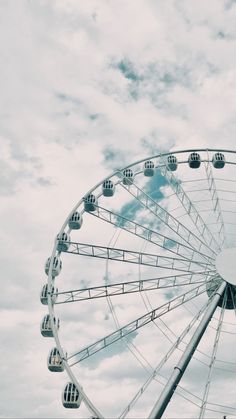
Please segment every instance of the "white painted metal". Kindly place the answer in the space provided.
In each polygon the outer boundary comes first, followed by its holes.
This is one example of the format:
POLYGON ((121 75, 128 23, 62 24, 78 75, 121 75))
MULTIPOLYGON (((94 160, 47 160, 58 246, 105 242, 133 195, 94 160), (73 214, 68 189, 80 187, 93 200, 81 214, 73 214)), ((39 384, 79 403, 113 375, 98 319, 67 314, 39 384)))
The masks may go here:
POLYGON ((181 358, 175 367, 173 372, 168 382, 151 412, 149 416, 150 419, 160 419, 162 416, 169 402, 173 395, 175 390, 187 367, 207 327, 215 311, 218 304, 219 300, 223 294, 226 286, 226 282, 223 282, 220 286, 218 290, 213 297, 210 304, 207 309, 201 321, 190 342, 186 349, 181 358))
POLYGON ((185 303, 195 298, 205 292, 205 284, 203 285, 201 284, 195 288, 171 300, 167 303, 160 306, 148 313, 138 318, 126 325, 120 329, 90 345, 80 351, 77 352, 70 356, 68 356, 67 361, 74 358, 77 359, 70 365, 72 366, 93 355, 99 351, 109 346, 119 340, 125 337, 151 322, 167 313, 185 303))
MULTIPOLYGON (((202 254, 204 254, 207 259, 209 256, 214 257, 216 253, 215 250, 208 246, 202 239, 201 235, 196 235, 169 213, 165 208, 161 206, 154 200, 145 192, 140 188, 134 184, 132 186, 128 187, 121 185, 124 188, 142 204, 149 212, 157 217, 163 225, 168 227, 168 228, 176 233, 176 234, 196 251, 198 251, 202 254)), ((165 164, 163 166, 163 170, 167 171, 165 164)))
POLYGON ((206 305, 203 306, 199 311, 196 316, 195 316, 173 344, 169 350, 164 356, 162 360, 159 363, 157 367, 156 367, 148 378, 135 395, 129 404, 122 413, 119 417, 121 419, 121 418, 125 418, 128 413, 129 413, 131 409, 142 395, 147 388, 155 378, 160 370, 164 366, 166 362, 178 347, 183 340, 196 323, 208 306, 210 302, 210 300, 209 300, 206 305))
POLYGON ((105 221, 144 239, 152 243, 153 243, 169 252, 174 253, 190 261, 195 260, 200 264, 204 265, 207 261, 208 263, 212 263, 213 258, 206 255, 198 251, 196 251, 189 245, 180 242, 173 237, 161 234, 160 232, 154 231, 138 223, 128 219, 113 211, 110 211, 104 208, 97 205, 95 211, 91 214, 105 221))
MULTIPOLYGON (((148 259, 148 266, 159 266, 156 264, 160 262, 162 269, 166 263, 166 267, 173 269, 183 268, 183 275, 187 274, 190 282, 194 284, 194 279, 190 280, 191 276, 197 274, 202 268, 200 261, 204 264, 206 277, 208 280, 210 275, 214 275, 214 270, 209 274, 209 269, 217 254, 220 250, 220 245, 215 242, 207 225, 202 225, 200 216, 195 217, 196 213, 193 202, 189 201, 186 193, 178 190, 175 191, 176 196, 180 197, 182 193, 181 205, 184 205, 189 210, 189 214, 194 219, 201 234, 197 235, 191 231, 182 223, 145 193, 145 191, 134 184, 134 180, 140 173, 144 173, 145 165, 145 161, 152 160, 156 168, 166 169, 166 160, 171 153, 163 153, 162 155, 158 154, 149 158, 143 159, 113 173, 110 177, 115 187, 121 187, 134 196, 136 200, 142 203, 143 207, 150 210, 150 213, 155 214, 159 222, 174 232, 181 239, 181 243, 176 245, 177 254, 182 258, 168 258, 164 259, 164 256, 159 256, 144 252, 135 253, 124 249, 116 249, 115 247, 87 245, 81 250, 78 243, 73 243, 75 253, 86 254, 92 257, 96 257, 114 260, 130 262, 139 264, 148 259), (124 181, 124 172, 128 175, 128 169, 132 169, 132 175, 124 181), (187 264, 186 257, 190 258, 191 264, 187 264), (193 260, 198 257, 198 262, 195 266, 193 260), (162 164, 162 159, 165 159, 165 163, 162 164), (188 249, 191 249, 192 258, 188 249), (181 253, 177 252, 181 249, 181 253)), ((51 321, 52 331, 56 342, 57 347, 71 381, 77 388, 84 402, 94 417, 102 419, 102 415, 86 395, 71 368, 68 364, 66 355, 61 346, 56 325, 51 321)), ((53 288, 55 285, 56 276, 53 271, 53 258, 60 256, 61 249, 57 249, 58 241, 55 241, 55 244, 47 271, 49 296, 48 301, 49 315, 51 320, 54 318, 54 312, 55 304, 53 288)), ((130 220, 129 228, 126 231, 139 233, 138 238, 145 234, 151 234, 151 241, 147 236, 145 240, 151 243, 154 236, 157 241, 162 240, 162 246, 163 250, 167 251, 164 235, 159 239, 150 228, 140 228, 139 222, 135 224, 134 220, 130 220)), ((75 212, 79 212, 82 220, 84 210, 83 207, 84 200, 80 200, 73 209, 63 225, 59 234, 65 232, 69 234, 71 229, 80 228, 82 223, 73 226, 69 221, 75 212), (70 226, 67 231, 67 224, 70 226)), ((235 151, 229 150, 200 149, 196 151, 200 154, 202 162, 210 163, 211 161, 215 169, 216 159, 212 158, 212 153, 223 153, 227 156, 234 155, 235 151), (203 158, 201 153, 204 153, 203 158)), ((193 150, 183 150, 171 154, 175 157, 178 157, 178 167, 189 163, 185 155, 193 152, 193 150)), ((100 182, 88 192, 86 196, 92 194, 98 199, 102 194, 102 184, 107 178, 100 182)), ((232 159, 228 161, 226 156, 225 161, 228 166, 236 164, 232 159)), ((88 209, 96 214, 96 203, 92 202, 95 207, 88 209)), ((134 280, 136 289, 141 286, 141 282, 134 280)), ((127 291, 131 291, 132 285, 126 283, 127 291)), ((71 295, 71 301, 76 297, 73 289, 71 295)), ((105 294, 105 288, 100 287, 100 292, 105 294)), ((155 282, 150 281, 149 285, 154 287, 155 282)), ((92 292, 92 288, 89 290, 83 290, 85 293, 92 292)), ((173 278, 179 275, 174 272, 173 278)), ((168 173, 172 174, 170 167, 168 173)), ((108 288, 113 293, 114 289, 108 288)), ((124 291, 119 287, 120 292, 124 291)), ((148 280, 146 283, 148 288, 148 280)))
MULTIPOLYGON (((127 249, 123 249, 101 246, 97 246, 85 243, 81 243, 71 242, 68 248, 65 253, 69 253, 78 255, 83 256, 111 260, 155 267, 159 268, 175 270, 185 272, 196 272, 202 268, 202 264, 197 261, 190 260, 181 258, 177 258, 148 253, 133 251, 127 249)), ((205 272, 209 270, 212 266, 212 263, 205 263, 205 272)))
POLYGON ((210 361, 209 366, 209 370, 205 387, 202 403, 200 412, 199 419, 203 419, 205 414, 208 395, 209 395, 209 391, 211 382, 211 379, 213 372, 216 359, 216 354, 218 349, 219 341, 223 323, 223 319, 225 311, 227 293, 225 293, 224 296, 223 301, 223 305, 221 311, 217 328, 214 342, 210 361))
MULTIPOLYGON (((222 248, 226 240, 226 234, 225 230, 224 223, 219 197, 217 191, 216 185, 213 174, 212 167, 212 166, 209 161, 208 162, 204 162, 206 170, 208 182, 209 190, 211 195, 212 201, 213 213, 214 213, 216 217, 216 221, 218 229, 218 240, 222 248)), ((217 165, 218 161, 218 159, 215 164, 217 165)), ((223 161, 222 159, 221 162, 223 161)))
POLYGON ((172 189, 176 194, 176 195, 183 206, 196 227, 199 233, 200 237, 204 239, 205 243, 207 243, 208 247, 213 249, 217 253, 220 251, 221 247, 216 240, 208 226, 207 226, 199 212, 189 196, 184 190, 180 183, 173 173, 169 171, 165 168, 161 170, 166 177, 172 189))
POLYGON ((139 292, 145 292, 165 288, 179 287, 197 284, 205 284, 209 282, 209 287, 215 275, 215 270, 207 272, 200 272, 169 276, 136 281, 123 282, 95 287, 85 288, 65 291, 54 293, 50 297, 56 296, 58 298, 55 304, 62 304, 98 298, 108 297, 139 292))

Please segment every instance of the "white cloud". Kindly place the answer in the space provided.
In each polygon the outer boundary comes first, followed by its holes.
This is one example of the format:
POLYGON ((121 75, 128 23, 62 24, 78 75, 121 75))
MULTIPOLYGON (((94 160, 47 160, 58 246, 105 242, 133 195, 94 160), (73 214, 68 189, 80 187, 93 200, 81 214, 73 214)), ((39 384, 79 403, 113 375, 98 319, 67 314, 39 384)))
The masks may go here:
MULTIPOLYGON (((63 409, 60 398, 63 386, 67 381, 66 374, 50 374, 46 366, 46 359, 49 351, 54 344, 52 339, 42 339, 39 330, 39 324, 47 309, 39 304, 39 292, 45 282, 44 263, 51 252, 54 238, 73 206, 98 182, 114 169, 162 150, 201 147, 233 148, 236 131, 235 121, 235 20, 236 8, 234 2, 214 0, 210 2, 168 1, 141 0, 126 2, 89 0, 79 3, 75 0, 17 0, 2 0, 0 6, 1 21, 0 30, 1 84, 0 127, 1 263, 1 375, 4 386, 0 403, 1 417, 86 417, 87 411, 83 404, 78 412, 63 409)), ((145 374, 124 345, 122 350, 118 346, 84 366, 76 367, 82 383, 102 411, 115 412, 114 406, 123 407, 130 399, 145 378, 145 374)), ((58 308, 62 321, 60 335, 67 350, 78 349, 113 330, 112 318, 105 300, 94 305, 83 302, 68 309, 58 308)), ((104 267, 102 263, 67 256, 58 283, 60 289, 85 283, 98 285, 104 276, 104 267)), ((154 366, 163 354, 162 348, 168 343, 154 325, 131 339, 154 366), (152 352, 154 340, 159 342, 152 352)), ((145 301, 131 294, 127 300, 116 296, 116 310, 122 325, 145 312, 145 301)), ((77 240, 92 241, 96 234, 96 244, 107 244, 112 234, 111 230, 102 231, 96 221, 85 215, 83 228, 71 236, 77 240)), ((109 264, 113 281, 125 276, 132 280, 137 279, 138 266, 121 266, 115 261, 109 264)), ((168 336, 174 339, 172 331, 179 332, 189 318, 188 310, 181 310, 182 317, 177 318, 174 311, 166 317, 172 330, 168 336)), ((137 405, 137 413, 140 417, 148 413, 156 390, 154 385, 143 402, 137 405)), ((100 200, 118 211, 127 200, 127 194, 118 191, 112 203, 100 200)), ((122 234, 116 244, 124 247, 137 248, 140 244, 127 234, 122 234)), ((149 298, 153 308, 165 301, 166 295, 154 293, 149 298)), ((154 276, 152 269, 142 268, 144 277, 154 276)), ((168 206, 168 190, 163 188, 166 198, 162 204, 168 206)), ((191 403, 185 413, 190 415, 193 411, 191 403)), ((226 169, 225 176, 232 177, 232 170, 226 169)), ((191 374, 187 385, 194 387, 191 374)), ((227 222, 232 221, 233 214, 227 214, 227 222)), ((234 234, 232 228, 228 226, 228 233, 234 234)), ((156 250, 154 246, 149 246, 150 252, 156 250)), ((226 356, 224 345, 221 356, 226 356)), ((175 412, 174 403, 169 412, 175 412)), ((198 371, 194 366, 192 374, 198 371)), ((204 349, 208 350, 208 340, 204 349)), ((233 401, 229 397, 225 403, 233 401)))

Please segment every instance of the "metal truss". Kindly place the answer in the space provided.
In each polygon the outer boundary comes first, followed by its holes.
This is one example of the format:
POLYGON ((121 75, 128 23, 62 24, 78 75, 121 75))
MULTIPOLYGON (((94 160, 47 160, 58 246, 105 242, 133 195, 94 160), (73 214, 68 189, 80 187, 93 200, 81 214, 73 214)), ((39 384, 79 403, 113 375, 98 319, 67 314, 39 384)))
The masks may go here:
POLYGON ((199 325, 182 355, 180 359, 174 368, 172 373, 166 385, 154 406, 149 416, 149 419, 159 419, 161 418, 177 387, 196 349, 215 311, 219 301, 225 290, 227 282, 223 281, 218 288, 211 301, 199 325))
MULTIPOLYGON (((98 246, 90 244, 78 243, 74 242, 70 242, 69 246, 67 250, 63 250, 63 252, 103 259, 130 263, 155 267, 159 268, 168 269, 186 272, 187 273, 196 272, 196 269, 203 268, 199 262, 191 261, 184 259, 165 256, 122 249, 102 246, 98 246)), ((212 265, 208 263, 205 263, 205 271, 209 270, 212 265)))
POLYGON ((213 261, 211 257, 204 255, 197 251, 193 250, 193 248, 177 241, 173 239, 173 235, 170 237, 164 235, 159 232, 154 231, 149 228, 142 225, 118 214, 112 211, 106 209, 97 205, 96 207, 96 211, 89 213, 92 215, 115 226, 120 228, 133 234, 170 252, 177 254, 188 260, 194 260, 194 256, 197 256, 201 259, 197 262, 201 263, 203 258, 203 264, 205 263, 204 259, 209 262, 213 261))
POLYGON ((199 272, 188 274, 174 275, 157 278, 152 278, 144 280, 117 283, 93 287, 71 290, 48 294, 52 297, 57 296, 58 298, 54 304, 62 304, 93 299, 108 297, 139 292, 143 292, 166 288, 171 288, 181 286, 187 286, 195 284, 201 284, 213 279, 215 271, 208 271, 203 273, 199 272))
MULTIPOLYGON (((208 358, 208 363, 201 361, 209 370, 204 396, 200 398, 177 385, 202 336, 223 292, 224 284, 210 296, 208 292, 212 280, 216 277, 215 259, 221 248, 226 243, 226 233, 227 223, 221 210, 217 187, 211 165, 213 161, 208 152, 219 151, 201 149, 205 154, 200 158, 205 168, 204 183, 208 182, 208 193, 212 203, 211 208, 214 214, 213 219, 206 223, 201 216, 201 208, 191 197, 191 190, 185 192, 185 188, 174 173, 167 169, 165 159, 171 153, 165 153, 150 157, 155 168, 164 174, 185 213, 182 223, 173 216, 174 210, 169 212, 147 193, 145 186, 138 187, 135 183, 143 173, 147 159, 143 159, 115 172, 92 188, 86 195, 93 194, 97 200, 104 194, 103 183, 108 179, 113 182, 114 189, 122 188, 134 199, 140 208, 144 207, 146 219, 141 217, 141 212, 136 211, 138 222, 129 219, 111 210, 95 205, 95 211, 86 213, 85 222, 87 217, 95 216, 115 227, 115 233, 110 243, 114 243, 116 238, 122 230, 128 233, 123 235, 132 241, 132 233, 147 252, 129 250, 115 245, 99 246, 88 243, 68 242, 68 249, 61 251, 56 238, 51 258, 52 261, 62 253, 70 253, 104 260, 108 273, 108 261, 115 261, 157 268, 153 272, 152 278, 141 279, 142 268, 134 281, 103 284, 98 286, 55 292, 57 283, 57 277, 52 275, 52 262, 48 274, 48 307, 54 338, 70 380, 77 388, 93 418, 104 418, 87 396, 75 375, 77 369, 72 367, 100 351, 119 341, 124 342, 138 361, 144 361, 142 366, 151 374, 135 395, 119 418, 125 417, 152 381, 161 377, 161 369, 175 351, 184 352, 174 370, 176 376, 168 381, 163 378, 165 401, 169 402, 175 390, 182 396, 190 394, 195 398, 197 408, 202 410, 199 418, 203 418, 205 410, 213 411, 209 406, 223 406, 208 402, 208 396, 219 341, 223 319, 223 308, 217 329, 212 354, 201 353, 208 358), (67 356, 61 345, 58 333, 53 321, 57 305, 101 298, 106 298, 115 324, 113 332, 91 344, 67 356), (148 359, 135 346, 135 337, 140 329, 148 324, 158 327, 168 340, 168 351, 159 358, 157 367, 153 368, 148 359), (135 293, 141 293, 137 303, 142 299, 146 309, 145 314, 124 325, 120 325, 113 304, 113 297, 126 295, 135 293), (198 297, 197 303, 202 303, 204 293, 207 303, 198 305, 195 317, 178 337, 168 324, 168 313, 172 310, 175 315, 183 307, 193 315, 188 302, 198 297), (147 291, 160 290, 171 289, 180 295, 158 307, 153 308, 147 291), (132 167, 134 183, 128 185, 124 184, 124 171, 132 167), (183 339, 190 331, 191 339, 183 339), (216 221, 218 229, 211 227, 216 221), (183 224, 189 218, 188 227, 183 224), (167 325, 164 321, 167 313, 167 325), (159 322, 164 326, 159 328, 159 322), (53 298, 56 294, 57 300, 53 298), (193 229, 189 226, 193 224, 193 229)), ((61 228, 59 235, 66 233, 69 237, 71 233, 70 216, 77 211, 82 215, 86 210, 83 197, 75 206, 61 228)), ((179 154, 178 165, 189 163, 186 156, 182 157, 182 153, 190 152, 194 150, 183 150, 173 154, 179 154)), ((236 314, 235 298, 230 287, 234 309, 236 314)), ((150 178, 141 178, 141 185, 150 178)), ((66 308, 74 313, 73 307, 67 306, 66 308)), ((165 406, 158 404, 163 413, 165 406)), ((236 165, 228 159, 225 163, 236 165)), ((155 418, 163 416, 158 413, 155 418)), ((220 413, 219 407, 215 412, 220 413)), ((113 268, 116 264, 110 263, 113 268)), ((123 204, 119 200, 114 201, 123 204)))
POLYGON ((210 300, 207 301, 207 302, 199 311, 179 336, 166 354, 155 368, 148 378, 135 395, 132 399, 131 401, 118 418, 121 419, 125 418, 127 414, 134 406, 138 400, 144 393, 144 392, 150 384, 155 378, 158 374, 158 373, 168 360, 170 357, 179 346, 180 344, 190 331, 199 319, 208 306, 210 302, 210 300))
MULTIPOLYGON (((208 247, 213 249, 218 253, 221 249, 221 248, 208 227, 205 223, 195 206, 187 194, 182 187, 179 181, 176 177, 172 172, 168 170, 167 166, 162 166, 161 170, 163 174, 166 178, 168 180, 169 184, 183 206, 186 212, 194 224, 200 235, 204 240, 208 247)), ((160 160, 163 161, 163 159, 160 160)))
POLYGON ((77 359, 69 366, 72 366, 93 355, 99 351, 103 349, 134 332, 140 328, 155 320, 160 317, 174 309, 200 295, 205 292, 206 283, 204 283, 181 295, 160 306, 140 317, 129 323, 121 328, 92 344, 68 357, 67 360, 68 361, 73 358, 77 359))
POLYGON ((209 189, 211 196, 213 207, 213 212, 215 213, 217 225, 219 227, 218 236, 219 241, 222 247, 226 240, 226 236, 225 229, 222 212, 220 206, 219 198, 217 192, 215 181, 213 175, 211 164, 209 160, 206 162, 204 162, 206 171, 209 189))
POLYGON ((200 411, 199 419, 203 419, 205 414, 206 406, 210 387, 212 375, 213 374, 214 366, 216 359, 216 355, 218 348, 219 341, 222 328, 223 321, 225 310, 226 303, 227 299, 227 290, 226 288, 224 295, 223 302, 219 319, 218 326, 216 332, 211 358, 209 366, 209 370, 205 387, 202 403, 200 411))
POLYGON ((128 186, 121 183, 120 186, 125 189, 144 207, 151 213, 157 217, 162 223, 176 233, 181 240, 182 240, 195 250, 195 252, 198 252, 207 259, 210 256, 214 258, 216 254, 214 250, 203 241, 202 241, 200 237, 196 235, 185 226, 181 223, 172 215, 154 200, 145 192, 134 183, 128 186))

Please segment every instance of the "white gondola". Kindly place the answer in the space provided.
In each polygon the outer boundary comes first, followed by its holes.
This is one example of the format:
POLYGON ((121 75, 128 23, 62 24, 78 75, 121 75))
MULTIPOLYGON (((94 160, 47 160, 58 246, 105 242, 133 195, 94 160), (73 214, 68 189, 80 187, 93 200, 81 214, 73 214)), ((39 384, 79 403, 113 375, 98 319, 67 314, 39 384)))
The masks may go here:
POLYGON ((84 207, 85 211, 90 212, 92 212, 96 210, 97 200, 97 199, 94 194, 91 194, 87 195, 84 199, 84 207))
POLYGON ((225 165, 225 158, 224 154, 223 154, 219 152, 218 152, 216 153, 215 153, 212 159, 212 163, 214 167, 214 168, 219 169, 224 167, 225 165))
POLYGON ((57 245, 57 250, 60 251, 67 251, 69 247, 70 243, 70 236, 65 232, 62 233, 57 235, 58 244, 57 245))
POLYGON ((154 163, 150 160, 149 160, 144 163, 144 176, 151 177, 154 175, 155 171, 154 167, 154 163))
MULTIPOLYGON (((41 292, 40 296, 40 300, 43 305, 47 305, 48 303, 48 284, 45 284, 42 289, 41 292)), ((52 289, 53 296, 52 297, 52 301, 54 304, 57 298, 58 289, 53 286, 52 289)))
POLYGON ((190 154, 188 159, 189 167, 195 169, 199 168, 201 163, 201 158, 199 154, 195 152, 194 152, 190 154))
MULTIPOLYGON (((62 267, 62 261, 58 258, 60 257, 54 256, 53 261, 52 272, 52 276, 54 277, 58 275, 59 275, 60 272, 62 267)), ((45 267, 45 272, 48 276, 49 272, 50 265, 51 259, 51 257, 49 257, 46 262, 45 267)))
MULTIPOLYGON (((51 323, 49 314, 45 315, 41 323, 41 332, 42 336, 47 337, 53 337, 53 333, 51 323)), ((59 319, 56 319, 54 316, 54 323, 56 327, 57 331, 59 328, 59 319)))
POLYGON ((47 362, 48 368, 48 369, 53 372, 63 372, 64 370, 64 365, 63 360, 60 355, 59 350, 55 347, 50 351, 47 362))
POLYGON ((77 211, 73 213, 68 222, 68 225, 70 229, 72 229, 76 230, 81 228, 83 221, 82 215, 78 212, 77 211))
POLYGON ((66 408, 70 408, 74 409, 75 408, 79 408, 79 407, 81 403, 81 399, 80 394, 75 384, 70 382, 71 383, 67 383, 63 391, 62 396, 62 402, 64 407, 66 408))
POLYGON ((178 162, 176 156, 172 155, 169 155, 167 158, 167 167, 169 171, 175 171, 177 170, 178 162))
POLYGON ((125 169, 123 172, 123 180, 122 180, 124 185, 129 185, 133 183, 133 181, 134 175, 132 170, 130 169, 125 169))
POLYGON ((105 180, 103 183, 102 188, 103 194, 104 196, 109 197, 113 196, 115 191, 115 187, 114 183, 110 180, 105 180))

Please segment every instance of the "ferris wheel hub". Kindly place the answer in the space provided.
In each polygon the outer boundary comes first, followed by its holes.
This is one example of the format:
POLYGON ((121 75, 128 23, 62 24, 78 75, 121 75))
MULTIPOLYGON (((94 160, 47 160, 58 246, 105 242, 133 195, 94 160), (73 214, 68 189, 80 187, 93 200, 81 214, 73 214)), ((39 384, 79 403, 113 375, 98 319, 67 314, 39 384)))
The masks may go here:
POLYGON ((236 285, 236 248, 228 248, 224 249, 217 255, 216 260, 216 268, 218 272, 222 279, 223 279, 227 282, 232 285, 236 285))

